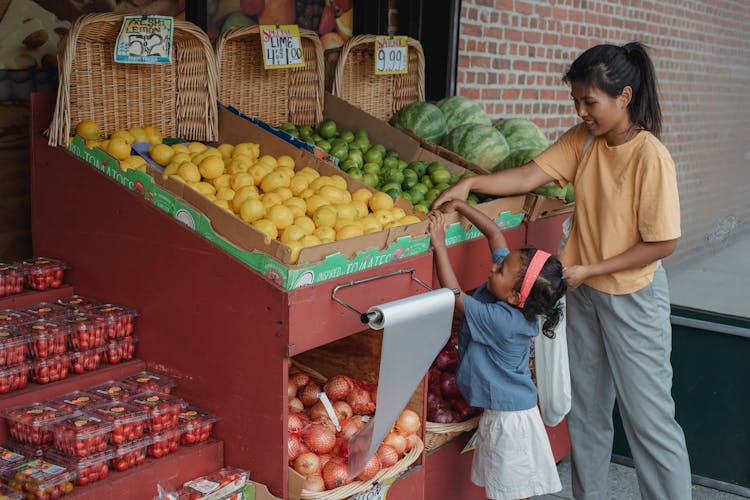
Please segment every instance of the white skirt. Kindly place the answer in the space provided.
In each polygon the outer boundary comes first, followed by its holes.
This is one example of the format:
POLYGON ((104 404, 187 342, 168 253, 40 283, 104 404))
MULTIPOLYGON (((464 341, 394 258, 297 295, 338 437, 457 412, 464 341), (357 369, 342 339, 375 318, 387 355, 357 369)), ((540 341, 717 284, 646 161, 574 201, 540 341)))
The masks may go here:
POLYGON ((474 484, 485 488, 487 498, 495 500, 515 500, 562 491, 562 489, 549 441, 537 407, 528 410, 518 411, 502 411, 484 410, 478 426, 477 446, 473 459, 471 479, 474 484))

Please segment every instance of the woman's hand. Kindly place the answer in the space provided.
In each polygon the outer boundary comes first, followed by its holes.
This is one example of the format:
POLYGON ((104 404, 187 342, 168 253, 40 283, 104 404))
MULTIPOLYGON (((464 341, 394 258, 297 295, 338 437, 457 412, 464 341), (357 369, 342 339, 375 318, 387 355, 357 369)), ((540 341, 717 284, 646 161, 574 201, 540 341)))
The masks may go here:
POLYGON ((574 290, 577 288, 589 277, 586 266, 580 265, 575 265, 564 269, 564 276, 567 286, 568 291, 574 290))
POLYGON ((443 205, 452 200, 456 200, 465 201, 469 195, 470 189, 469 178, 463 179, 442 191, 438 197, 434 201, 432 205, 432 209, 439 209, 443 205))
POLYGON ((430 222, 429 227, 429 231, 433 247, 445 247, 445 221, 443 213, 438 210, 433 210, 429 212, 428 217, 430 222))

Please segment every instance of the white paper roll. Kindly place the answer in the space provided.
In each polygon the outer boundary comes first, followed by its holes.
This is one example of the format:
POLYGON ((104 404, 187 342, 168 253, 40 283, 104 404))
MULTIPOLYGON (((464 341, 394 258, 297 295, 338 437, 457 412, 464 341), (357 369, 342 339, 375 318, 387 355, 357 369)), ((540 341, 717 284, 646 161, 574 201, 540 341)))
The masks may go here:
POLYGON ((351 437, 349 444, 349 473, 352 478, 359 473, 388 433, 427 371, 432 362, 449 338, 456 296, 451 289, 442 288, 369 308, 368 313, 375 313, 369 324, 372 329, 384 329, 379 375, 376 414, 365 427, 351 437))

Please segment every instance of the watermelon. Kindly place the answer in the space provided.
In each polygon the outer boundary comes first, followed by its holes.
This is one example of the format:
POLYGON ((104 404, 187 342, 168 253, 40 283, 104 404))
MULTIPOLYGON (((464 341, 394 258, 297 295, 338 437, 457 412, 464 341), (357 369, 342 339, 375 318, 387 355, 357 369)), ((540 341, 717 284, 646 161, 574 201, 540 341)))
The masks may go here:
POLYGON ((561 188, 556 182, 552 181, 537 188, 531 191, 533 193, 559 199, 565 199, 566 195, 566 188, 561 188))
POLYGON ((519 167, 531 161, 546 148, 537 149, 533 148, 528 149, 520 149, 513 151, 512 149, 507 157, 496 166, 494 170, 506 170, 504 169, 519 167))
POLYGON ((565 191, 565 199, 566 203, 570 203, 575 201, 574 189, 574 185, 572 183, 568 183, 566 186, 565 191))
POLYGON ((448 133, 460 125, 475 123, 473 124, 492 125, 491 120, 478 103, 468 98, 461 96, 450 96, 436 103, 444 115, 448 133))
POLYGON ((448 133, 443 141, 443 146, 470 161, 487 170, 493 170, 509 153, 509 145, 502 135, 492 126, 473 123, 468 123, 455 128, 448 133))
POLYGON ((394 115, 390 120, 390 124, 399 130, 408 129, 412 131, 418 136, 430 142, 436 143, 440 143, 447 132, 445 119, 443 113, 436 105, 425 102, 414 102, 405 106, 394 115))
POLYGON ((545 135, 538 126, 531 121, 525 118, 512 118, 508 119, 500 119, 494 122, 494 126, 506 139, 512 152, 523 149, 545 150, 548 146, 548 141, 545 135))

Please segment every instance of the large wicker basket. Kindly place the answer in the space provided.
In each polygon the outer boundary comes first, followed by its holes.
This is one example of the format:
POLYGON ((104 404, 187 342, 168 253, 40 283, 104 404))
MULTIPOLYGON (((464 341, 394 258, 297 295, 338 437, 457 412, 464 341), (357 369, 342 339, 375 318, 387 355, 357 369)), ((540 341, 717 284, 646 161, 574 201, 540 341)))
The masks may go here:
POLYGON ((86 119, 96 121, 105 137, 117 130, 138 126, 155 126, 164 136, 203 141, 218 140, 217 75, 214 53, 206 34, 193 24, 175 19, 174 29, 172 63, 152 65, 114 63, 114 47, 123 19, 122 15, 105 13, 85 15, 77 19, 63 40, 59 58, 59 83, 56 107, 50 129, 49 145, 66 145, 72 126, 86 119))
POLYGON ((425 63, 422 45, 416 40, 408 37, 408 73, 391 75, 375 75, 375 56, 374 51, 375 35, 358 35, 347 40, 341 49, 337 58, 335 52, 327 52, 326 61, 329 65, 336 63, 331 85, 331 92, 382 120, 388 120, 404 106, 416 101, 425 101, 425 63))
POLYGON ((425 447, 428 452, 441 446, 459 435, 477 428, 480 417, 475 417, 460 423, 441 424, 430 422, 426 422, 425 429, 425 447))
POLYGON ((216 54, 219 71, 219 99, 222 104, 232 106, 244 113, 273 125, 289 122, 299 125, 316 125, 322 120, 324 92, 324 63, 322 46, 316 32, 300 29, 301 44, 305 66, 297 68, 264 69, 261 43, 258 25, 233 29, 222 34, 217 41, 216 54))

